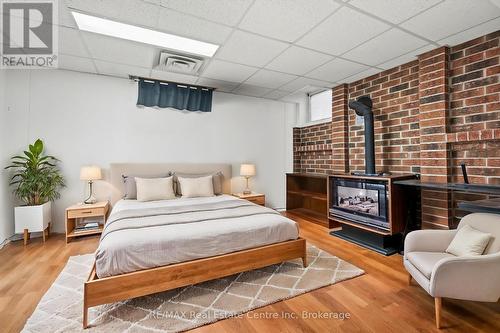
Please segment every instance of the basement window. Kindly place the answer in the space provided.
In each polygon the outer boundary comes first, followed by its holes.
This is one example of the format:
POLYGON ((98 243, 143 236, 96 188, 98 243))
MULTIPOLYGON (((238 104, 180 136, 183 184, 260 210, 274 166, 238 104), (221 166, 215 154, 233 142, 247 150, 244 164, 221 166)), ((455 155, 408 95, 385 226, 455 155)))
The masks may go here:
POLYGON ((332 91, 329 89, 313 94, 309 94, 309 121, 314 122, 324 120, 331 119, 332 107, 332 91))

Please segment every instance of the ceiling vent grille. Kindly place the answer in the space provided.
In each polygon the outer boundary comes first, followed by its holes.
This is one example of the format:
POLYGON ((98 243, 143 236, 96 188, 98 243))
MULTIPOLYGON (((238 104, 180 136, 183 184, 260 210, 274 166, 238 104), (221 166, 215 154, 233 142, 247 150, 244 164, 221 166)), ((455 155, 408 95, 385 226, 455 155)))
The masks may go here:
POLYGON ((168 72, 180 73, 183 74, 196 75, 203 64, 204 60, 192 57, 178 55, 165 52, 160 52, 159 62, 155 69, 168 72))

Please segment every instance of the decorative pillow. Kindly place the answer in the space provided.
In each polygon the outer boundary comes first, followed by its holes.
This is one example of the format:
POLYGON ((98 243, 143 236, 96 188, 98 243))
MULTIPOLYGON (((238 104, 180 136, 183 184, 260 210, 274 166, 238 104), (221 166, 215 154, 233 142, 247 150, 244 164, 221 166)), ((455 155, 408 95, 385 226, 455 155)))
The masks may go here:
POLYGON ((449 253, 458 256, 473 256, 482 255, 484 251, 487 246, 492 235, 491 234, 482 232, 473 228, 468 225, 465 225, 458 230, 455 236, 450 244, 446 250, 449 253))
POLYGON ((173 188, 173 176, 165 178, 141 178, 135 177, 137 188, 137 201, 145 201, 164 200, 173 199, 176 197, 173 188))
POLYGON ((182 190, 182 197, 190 198, 191 197, 205 197, 214 196, 214 191, 212 175, 202 177, 194 178, 190 178, 178 177, 179 188, 182 190))
POLYGON ((223 181, 223 175, 221 172, 211 173, 197 174, 181 173, 175 172, 174 175, 174 187, 176 194, 180 196, 182 195, 181 188, 179 185, 178 177, 187 178, 197 178, 209 176, 212 176, 213 186, 213 191, 215 195, 219 195, 223 193, 222 187, 223 181))
POLYGON ((137 199, 137 188, 136 184, 135 177, 144 178, 163 178, 171 176, 173 174, 170 172, 160 174, 151 176, 139 175, 122 175, 122 177, 124 185, 124 194, 123 199, 128 199, 132 200, 133 199, 137 199))

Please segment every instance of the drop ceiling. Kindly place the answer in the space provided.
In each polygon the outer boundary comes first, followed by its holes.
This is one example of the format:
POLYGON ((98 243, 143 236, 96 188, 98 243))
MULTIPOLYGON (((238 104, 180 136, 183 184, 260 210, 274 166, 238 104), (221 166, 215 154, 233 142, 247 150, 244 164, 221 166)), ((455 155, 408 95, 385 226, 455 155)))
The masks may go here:
POLYGON ((347 0, 158 0, 67 0, 59 4, 60 46, 59 68, 69 70, 122 77, 135 75, 215 87, 220 91, 272 99, 281 99, 298 92, 303 93, 351 82, 412 60, 419 54, 442 45, 454 45, 496 30, 500 27, 500 0, 347 0), (71 14, 72 10, 220 45, 214 57, 207 60, 197 76, 186 75, 155 70, 161 49, 153 46, 104 36, 78 30, 71 14))

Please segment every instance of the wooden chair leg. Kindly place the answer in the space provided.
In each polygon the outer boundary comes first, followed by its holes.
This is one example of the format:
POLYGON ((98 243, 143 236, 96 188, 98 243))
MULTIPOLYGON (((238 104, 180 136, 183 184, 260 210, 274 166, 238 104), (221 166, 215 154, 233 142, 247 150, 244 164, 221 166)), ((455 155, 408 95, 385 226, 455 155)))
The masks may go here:
POLYGON ((43 243, 45 243, 46 239, 46 229, 45 229, 43 230, 42 231, 42 235, 43 243))
POLYGON ((302 257, 303 267, 304 268, 308 267, 307 266, 307 257, 306 255, 302 257))
POLYGON ((51 222, 48 223, 47 231, 47 235, 49 238, 50 234, 51 222))
POLYGON ((408 285, 411 285, 412 277, 412 275, 408 273, 408 285))
POLYGON ((29 234, 28 229, 24 229, 23 238, 24 242, 24 246, 26 246, 28 242, 29 238, 29 234))
POLYGON ((435 316, 436 326, 439 330, 441 327, 441 318, 442 302, 442 298, 440 297, 435 297, 435 316))

